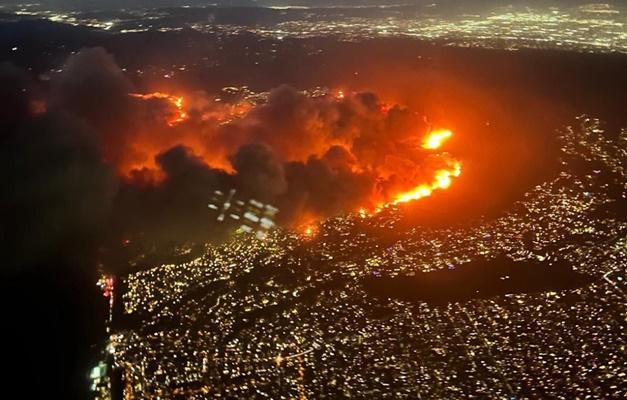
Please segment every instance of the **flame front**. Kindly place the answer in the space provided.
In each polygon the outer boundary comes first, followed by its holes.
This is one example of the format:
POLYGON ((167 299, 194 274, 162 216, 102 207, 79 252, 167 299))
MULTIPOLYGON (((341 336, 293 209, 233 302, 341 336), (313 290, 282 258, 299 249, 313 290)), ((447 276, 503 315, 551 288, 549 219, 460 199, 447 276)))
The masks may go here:
POLYGON ((166 123, 170 126, 173 126, 184 121, 188 119, 188 114, 183 108, 184 98, 165 93, 159 92, 153 92, 155 93, 144 94, 140 94, 134 93, 128 94, 132 97, 137 98, 144 100, 163 99, 168 101, 173 107, 176 111, 170 116, 166 119, 166 123))
POLYGON ((390 204, 395 205, 400 203, 404 203, 426 197, 431 195, 434 190, 441 189, 447 189, 452 183, 452 177, 458 177, 461 173, 461 164, 456 161, 452 167, 448 169, 443 169, 436 171, 433 182, 429 184, 423 184, 409 192, 397 195, 395 200, 390 204))
MULTIPOLYGON (((394 200, 376 209, 375 213, 379 212, 385 207, 392 205, 397 205, 400 203, 405 203, 423 198, 431 195, 434 190, 449 188, 452 183, 452 179, 461 175, 461 163, 454 159, 447 168, 440 169, 435 171, 433 179, 430 183, 425 183, 421 184, 409 191, 395 195, 394 200)), ((448 130, 437 130, 432 132, 423 139, 422 147, 426 149, 438 149, 446 140, 452 136, 452 132, 448 130)), ((363 217, 363 210, 359 210, 360 213, 363 217)))
MULTIPOLYGON (((461 163, 441 148, 454 134, 449 130, 432 128, 425 118, 398 104, 384 102, 372 97, 341 90, 330 91, 327 96, 307 96, 285 86, 269 93, 266 99, 259 104, 247 99, 232 104, 216 98, 174 95, 167 92, 132 93, 128 96, 144 101, 161 101, 165 107, 155 107, 156 124, 140 131, 131 144, 132 155, 120 161, 117 166, 120 175, 143 184, 159 185, 167 174, 157 157, 175 146, 183 145, 199 158, 193 161, 232 176, 238 174, 232 164, 233 156, 247 143, 265 143, 278 155, 276 159, 302 166, 294 173, 319 179, 325 184, 313 185, 306 190, 316 191, 325 187, 333 187, 337 182, 360 189, 357 193, 343 193, 328 211, 336 212, 340 208, 357 211, 361 219, 377 213, 388 207, 431 196, 434 191, 447 189, 461 173, 461 163), (180 124, 189 119, 193 124, 180 124)), ((294 222, 304 236, 315 236, 316 230, 311 222, 329 215, 320 201, 326 196, 314 192, 294 222)), ((284 181, 275 187, 291 183, 282 172, 275 177, 284 181)), ((295 196, 289 191, 279 196, 295 196)))

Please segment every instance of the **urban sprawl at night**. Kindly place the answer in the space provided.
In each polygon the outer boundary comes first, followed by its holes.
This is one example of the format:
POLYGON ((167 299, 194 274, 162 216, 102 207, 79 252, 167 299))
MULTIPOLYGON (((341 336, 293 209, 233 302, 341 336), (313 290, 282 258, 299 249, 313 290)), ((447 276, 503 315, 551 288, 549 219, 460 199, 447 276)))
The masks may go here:
MULTIPOLYGON (((625 304, 627 248, 624 235, 627 225, 616 213, 625 191, 625 147, 627 132, 605 132, 601 121, 583 115, 560 133, 562 171, 555 179, 535 187, 504 216, 489 222, 477 221, 461 229, 414 228, 399 235, 394 228, 404 211, 393 207, 372 215, 356 213, 330 219, 303 233, 277 229, 261 239, 242 233, 220 247, 207 247, 205 254, 187 263, 162 265, 121 278, 114 300, 123 303, 122 322, 112 330, 108 347, 114 369, 124 376, 124 398, 335 398, 466 398, 480 396, 495 398, 583 398, 592 393, 597 398, 621 398, 627 394, 627 367, 622 360, 627 340, 624 333, 627 308, 625 304), (465 268, 476 268, 477 280, 488 279, 504 293, 484 293, 480 283, 460 282, 445 296, 418 292, 413 300, 392 292, 377 295, 371 281, 418 278, 425 275, 462 273, 465 268), (537 278, 530 284, 517 274, 532 267, 537 278), (509 265, 489 275, 490 264, 509 265), (464 297, 471 285, 478 284, 476 294, 464 297), (548 275, 552 268, 559 268, 554 283, 548 275), (548 287, 533 287, 546 278, 548 287)), ((98 379, 104 398, 112 386, 110 378, 98 379)))

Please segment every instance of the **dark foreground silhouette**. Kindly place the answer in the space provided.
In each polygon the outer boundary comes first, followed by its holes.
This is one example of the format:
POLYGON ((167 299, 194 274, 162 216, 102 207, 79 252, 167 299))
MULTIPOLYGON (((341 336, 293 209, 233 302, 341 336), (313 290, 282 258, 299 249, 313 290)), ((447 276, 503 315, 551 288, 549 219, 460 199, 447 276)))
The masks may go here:
POLYGON ((50 262, 46 265, 29 266, 18 272, 1 276, 0 291, 3 313, 3 331, 1 335, 5 349, 10 355, 2 376, 8 390, 19 395, 13 398, 38 399, 48 398, 71 399, 89 399, 89 371, 98 348, 95 344, 103 341, 106 303, 95 284, 95 277, 87 271, 78 271, 59 263, 50 262))

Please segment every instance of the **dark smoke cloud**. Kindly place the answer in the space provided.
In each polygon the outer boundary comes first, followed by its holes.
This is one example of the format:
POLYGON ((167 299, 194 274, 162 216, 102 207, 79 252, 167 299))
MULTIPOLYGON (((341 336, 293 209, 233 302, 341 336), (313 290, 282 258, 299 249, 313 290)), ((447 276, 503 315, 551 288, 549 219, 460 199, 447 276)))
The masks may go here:
POLYGON ((33 83, 27 73, 14 65, 6 63, 0 63, 0 146, 11 140, 10 136, 14 134, 17 129, 28 117, 31 94, 33 83))
MULTIPOLYGON (((339 144, 349 146, 355 138, 370 131, 380 131, 377 123, 381 121, 378 108, 364 101, 359 96, 339 102, 331 96, 311 98, 290 86, 283 85, 270 91, 266 103, 255 108, 241 121, 225 127, 218 135, 221 143, 226 144, 226 151, 233 153, 242 143, 265 143, 272 147, 278 156, 285 161, 306 161, 310 155, 322 156, 332 145, 339 144)), ((364 98, 371 101, 370 96, 364 98)))
POLYGON ((116 182, 111 168, 101 162, 100 149, 96 133, 81 121, 66 113, 56 112, 34 118, 24 123, 15 134, 13 138, 3 149, 1 161, 3 189, 2 196, 2 234, 3 254, 10 260, 8 265, 15 266, 33 264, 45 259, 62 259, 72 264, 81 264, 92 256, 91 252, 97 245, 105 232, 105 222, 110 210, 111 201, 116 189, 116 182))
MULTIPOLYGON (((253 108, 241 119, 225 124, 216 123, 219 119, 210 118, 199 123, 200 115, 220 115, 213 102, 194 99, 191 107, 199 107, 191 121, 172 128, 175 134, 150 128, 150 138, 160 142, 162 148, 168 148, 173 138, 178 138, 183 143, 192 145, 195 153, 202 156, 207 164, 232 171, 234 186, 241 196, 279 205, 281 223, 302 222, 303 216, 321 218, 364 207, 379 205, 395 193, 413 188, 416 182, 423 182, 431 178, 436 163, 421 147, 421 140, 430 128, 425 118, 403 107, 395 106, 388 110, 374 93, 346 94, 342 99, 331 96, 310 97, 290 86, 282 85, 270 91, 266 102, 253 108)), ((439 168, 447 166, 445 160, 439 160, 439 168)), ((143 136, 144 143, 151 142, 143 136)))
POLYGON ((159 185, 146 184, 140 172, 133 180, 123 185, 116 199, 117 227, 121 234, 140 238, 153 243, 166 243, 174 241, 213 241, 222 238, 224 227, 218 226, 208 213, 207 206, 215 190, 233 186, 232 177, 223 171, 211 168, 189 148, 178 145, 156 156, 157 164, 166 177, 159 185))
POLYGON ((240 147, 236 154, 231 157, 231 162, 236 172, 236 182, 240 190, 248 196, 254 197, 263 202, 274 202, 278 196, 286 191, 287 187, 287 183, 285 179, 283 166, 276 156, 273 150, 266 144, 248 144, 240 147))
MULTIPOLYGON (((276 157, 284 163, 286 186, 284 192, 277 198, 283 222, 300 221, 299 215, 326 217, 345 211, 353 211, 362 206, 373 206, 395 192, 412 188, 416 182, 424 182, 430 178, 437 161, 432 160, 423 165, 430 157, 421 147, 421 140, 430 128, 424 117, 402 107, 395 106, 387 110, 376 95, 371 93, 347 94, 342 100, 329 96, 312 98, 284 84, 270 92, 266 103, 254 109, 241 121, 225 126, 215 134, 221 143, 228 143, 225 151, 232 151, 243 143, 264 143, 275 151, 276 157)), ((276 190, 274 185, 262 185, 267 191, 276 190)), ((447 166, 445 160, 439 160, 439 168, 447 166)), ((275 193, 267 192, 265 198, 275 198, 275 193)), ((244 159, 254 159, 248 153, 244 159)), ((257 189, 256 196, 262 196, 257 189)))
MULTIPOLYGON (((100 131, 89 126, 85 120, 57 107, 56 111, 46 112, 37 89, 37 85, 26 72, 10 66, 1 66, 0 71, 0 250, 2 261, 0 268, 1 303, 8 305, 4 316, 11 326, 5 337, 17 356, 9 361, 13 367, 7 379, 17 383, 37 373, 35 359, 55 359, 55 370, 40 379, 40 388, 29 389, 31 393, 65 398, 86 398, 87 393, 77 383, 84 379, 91 346, 101 339, 96 331, 103 318, 95 285, 96 265, 99 248, 106 239, 112 199, 116 191, 116 179, 110 166, 102 162, 100 131)), ((87 102, 94 93, 83 92, 87 102)))
POLYGON ((370 198, 376 191, 376 182, 370 174, 353 172, 350 167, 354 164, 353 156, 344 148, 335 145, 321 159, 312 155, 306 163, 297 162, 287 163, 286 172, 289 190, 280 200, 283 221, 297 220, 301 214, 307 216, 328 216, 348 211, 355 211, 358 207, 363 206, 364 199, 370 198))
POLYGON ((333 146, 341 145, 350 151, 362 165, 373 167, 382 164, 387 154, 400 154, 408 158, 407 149, 419 148, 421 139, 427 132, 429 127, 424 118, 407 109, 396 106, 384 115, 381 111, 382 105, 376 95, 369 93, 360 93, 348 96, 340 102, 331 96, 311 98, 289 86, 284 85, 270 91, 267 103, 252 110, 243 121, 226 127, 219 135, 221 142, 232 144, 227 149, 231 151, 243 143, 265 143, 272 147, 283 161, 305 161, 312 155, 321 157, 333 146))
POLYGON ((112 56, 103 49, 103 48, 84 49, 69 58, 59 73, 54 76, 51 83, 51 102, 53 107, 58 107, 86 120, 93 128, 97 129, 102 138, 103 149, 108 161, 115 164, 121 159, 123 153, 130 150, 129 144, 137 130, 140 121, 138 117, 140 110, 136 102, 129 98, 128 94, 135 91, 133 85, 116 63, 112 56))
POLYGON ((420 148, 420 141, 430 128, 424 118, 405 108, 396 106, 388 110, 373 93, 347 94, 343 97, 323 96, 312 98, 285 84, 270 91, 265 103, 252 108, 241 118, 225 124, 219 122, 231 112, 229 106, 201 93, 185 96, 189 119, 172 127, 164 123, 173 111, 170 100, 143 100, 128 95, 136 90, 112 57, 103 48, 85 49, 70 57, 51 81, 47 111, 37 114, 31 112, 34 95, 29 75, 14 67, 0 66, 0 102, 8 107, 1 114, 5 130, 2 165, 4 188, 2 203, 7 222, 1 234, 17 259, 42 258, 54 253, 62 257, 73 248, 91 249, 96 247, 76 244, 88 241, 95 244, 137 238, 149 242, 216 241, 235 226, 218 222, 207 206, 217 189, 225 193, 234 188, 241 200, 255 199, 279 207, 279 223, 298 224, 309 218, 321 218, 380 204, 392 194, 431 178, 433 168, 446 167, 447 157, 432 157, 420 148))
POLYGON ((43 98, 34 79, 26 72, 10 65, 0 65, 0 125, 2 133, 2 145, 0 157, 0 173, 2 178, 0 239, 7 266, 3 271, 19 269, 23 266, 44 264, 55 265, 93 266, 96 251, 108 233, 112 202, 117 190, 117 180, 110 165, 103 162, 104 150, 114 153, 114 144, 118 141, 123 152, 125 135, 131 132, 133 105, 127 103, 127 91, 132 87, 109 55, 102 48, 82 51, 70 58, 61 72, 51 82, 50 96, 47 109, 41 106, 43 98))
MULTIPOLYGON (((280 206, 280 221, 288 224, 302 222, 303 216, 321 218, 382 203, 387 192, 411 188, 416 181, 431 178, 431 171, 421 170, 420 163, 427 157, 419 144, 429 128, 423 117, 402 107, 394 107, 389 111, 373 93, 347 94, 343 99, 330 96, 310 97, 285 84, 270 91, 266 102, 251 109, 243 118, 224 124, 218 123, 228 112, 228 108, 199 93, 185 97, 185 108, 191 116, 189 120, 170 128, 163 123, 170 117, 165 111, 153 126, 147 121, 132 147, 145 150, 140 168, 130 174, 133 178, 124 204, 137 204, 126 208, 140 207, 140 201, 132 202, 132 198, 142 198, 146 210, 168 208, 160 198, 169 196, 167 190, 176 190, 176 196, 186 198, 191 186, 173 184, 180 179, 188 179, 173 173, 172 166, 164 163, 160 156, 151 160, 154 154, 167 154, 169 149, 180 144, 187 146, 186 154, 201 164, 211 178, 219 168, 228 171, 231 179, 200 179, 208 193, 205 199, 210 199, 211 190, 227 191, 235 187, 243 200, 250 198, 280 206), (161 176, 165 183, 149 184, 156 176, 161 176), (140 190, 134 187, 148 186, 140 190)), ((198 208, 197 222, 207 220, 206 210, 198 208)), ((151 107, 151 112, 157 112, 151 101, 136 100, 151 107)), ((160 231, 152 222, 152 231, 160 231)), ((154 216, 153 221, 165 220, 154 216)), ((177 231, 185 231, 183 224, 177 231)))

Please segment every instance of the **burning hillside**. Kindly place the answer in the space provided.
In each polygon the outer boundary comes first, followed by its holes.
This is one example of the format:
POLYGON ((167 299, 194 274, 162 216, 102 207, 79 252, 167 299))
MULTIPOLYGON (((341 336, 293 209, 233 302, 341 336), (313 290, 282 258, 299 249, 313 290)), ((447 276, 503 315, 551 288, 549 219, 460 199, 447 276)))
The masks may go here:
POLYGON ((225 181, 252 197, 279 205, 286 222, 299 221, 302 214, 319 218, 339 212, 363 209, 376 211, 390 204, 398 204, 428 196, 435 190, 448 188, 461 171, 461 163, 441 149, 452 134, 449 130, 434 129, 421 115, 401 106, 384 104, 373 93, 349 93, 339 90, 313 96, 307 92, 300 92, 286 85, 269 91, 260 105, 246 104, 246 112, 233 112, 242 109, 241 104, 226 104, 207 97, 187 101, 187 97, 158 92, 150 94, 130 94, 135 98, 147 101, 159 99, 168 103, 170 107, 162 112, 161 123, 140 130, 128 154, 133 156, 121 161, 117 168, 129 183, 146 182, 158 187, 170 175, 160 156, 175 146, 183 146, 186 155, 216 174, 222 174, 225 181), (189 110, 182 105, 189 104, 189 110))
POLYGON ((140 94, 132 93, 128 95, 134 98, 138 98, 144 100, 153 100, 158 99, 167 101, 171 105, 173 109, 171 114, 165 121, 168 126, 173 126, 184 121, 188 118, 187 112, 183 110, 183 98, 159 92, 147 94, 140 94))
MULTIPOLYGON (((322 219, 345 212, 375 213, 387 206, 412 201, 449 187, 461 171, 461 163, 444 150, 454 135, 449 131, 436 129, 421 115, 401 105, 382 101, 373 93, 357 93, 346 90, 317 90, 300 91, 285 84, 262 94, 230 87, 215 95, 177 89, 145 93, 137 89, 104 49, 84 50, 70 57, 59 73, 51 78, 48 92, 43 97, 27 98, 29 91, 15 90, 23 98, 23 113, 12 113, 16 118, 6 138, 9 154, 21 151, 34 152, 31 158, 38 162, 11 167, 49 183, 51 193, 32 201, 38 204, 57 204, 49 199, 57 195, 80 200, 80 207, 58 210, 39 209, 43 212, 54 211, 50 218, 60 219, 59 215, 73 215, 80 211, 86 214, 67 221, 75 232, 77 221, 90 221, 89 216, 108 217, 106 222, 90 223, 116 236, 132 237, 141 234, 145 239, 206 241, 219 239, 226 229, 209 214, 207 207, 216 191, 227 193, 234 190, 243 201, 253 200, 277 207, 276 223, 286 225, 300 225, 304 222, 322 219), (81 184, 68 183, 66 191, 58 194, 49 175, 53 169, 47 163, 59 163, 59 179, 80 180, 81 184), (29 111, 29 104, 45 99, 38 112, 29 111), (28 134, 46 136, 36 140, 27 138, 28 134), (63 154, 74 154, 74 158, 59 158, 63 154), (46 147, 35 147, 46 141, 46 147)), ((25 201, 16 195, 14 202, 17 207, 25 201)))

